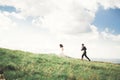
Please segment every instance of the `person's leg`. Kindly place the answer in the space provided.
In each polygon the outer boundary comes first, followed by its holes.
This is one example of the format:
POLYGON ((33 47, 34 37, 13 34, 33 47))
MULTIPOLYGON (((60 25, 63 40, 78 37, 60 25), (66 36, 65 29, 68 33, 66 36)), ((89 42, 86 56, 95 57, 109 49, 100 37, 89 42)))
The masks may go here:
POLYGON ((87 56, 85 52, 85 57, 90 61, 91 61, 87 56))
POLYGON ((81 59, 82 61, 85 54, 83 52, 81 59))

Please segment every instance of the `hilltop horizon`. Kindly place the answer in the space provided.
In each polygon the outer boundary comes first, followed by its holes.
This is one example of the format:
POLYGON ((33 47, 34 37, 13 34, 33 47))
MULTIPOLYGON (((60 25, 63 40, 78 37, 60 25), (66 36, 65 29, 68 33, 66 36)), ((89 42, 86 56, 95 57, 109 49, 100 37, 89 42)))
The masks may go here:
MULTIPOLYGON (((52 52, 48 53, 38 52, 38 53, 33 51, 32 53, 32 51, 28 51, 15 49, 5 48, 0 48, 2 49, 6 49, 18 51, 23 51, 34 54, 53 54, 59 57, 65 57, 69 58, 80 59, 81 61, 81 57, 82 53, 81 52, 80 57, 74 57, 69 55, 63 54, 65 55, 61 55, 61 53, 57 53, 57 54, 52 52)), ((104 58, 96 57, 98 58, 94 57, 90 57, 91 61, 105 62, 113 63, 120 64, 120 59, 118 58, 104 58)), ((85 58, 84 56, 84 60, 88 60, 85 58)))
MULTIPOLYGON (((2 69, 2 71, 4 75, 5 79, 10 80, 15 80, 13 79, 22 80, 58 80, 91 80, 95 79, 100 80, 119 80, 120 78, 119 74, 120 72, 120 65, 106 62, 97 62, 93 61, 89 62, 90 61, 76 59, 65 57, 59 57, 55 55, 51 54, 33 54, 33 53, 16 50, 14 50, 4 49, 0 48, 0 60, 1 58, 0 65, 0 72, 2 69)), ((0 78, 1 80, 1 76, 0 78)))

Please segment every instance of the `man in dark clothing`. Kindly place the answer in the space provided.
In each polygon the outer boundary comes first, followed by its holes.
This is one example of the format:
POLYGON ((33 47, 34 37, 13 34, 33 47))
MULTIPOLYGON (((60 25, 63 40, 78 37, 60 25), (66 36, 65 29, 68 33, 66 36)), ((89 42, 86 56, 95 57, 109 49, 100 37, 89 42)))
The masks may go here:
POLYGON ((90 61, 91 61, 87 56, 86 52, 87 54, 86 50, 88 49, 83 45, 85 44, 82 44, 82 48, 81 51, 83 51, 82 58, 81 57, 82 61, 84 56, 90 61))

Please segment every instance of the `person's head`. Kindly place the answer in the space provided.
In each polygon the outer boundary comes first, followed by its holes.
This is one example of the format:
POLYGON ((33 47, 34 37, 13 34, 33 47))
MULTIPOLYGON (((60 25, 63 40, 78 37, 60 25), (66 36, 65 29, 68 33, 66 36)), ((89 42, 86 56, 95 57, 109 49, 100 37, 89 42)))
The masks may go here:
POLYGON ((58 45, 61 47, 59 48, 63 48, 63 45, 62 44, 58 45))
POLYGON ((82 45, 83 46, 84 46, 83 42, 82 45))

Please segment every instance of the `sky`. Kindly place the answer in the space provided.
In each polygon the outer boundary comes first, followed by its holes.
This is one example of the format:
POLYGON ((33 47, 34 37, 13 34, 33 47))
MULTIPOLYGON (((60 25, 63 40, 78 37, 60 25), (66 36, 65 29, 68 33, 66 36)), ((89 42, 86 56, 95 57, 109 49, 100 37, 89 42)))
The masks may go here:
POLYGON ((96 14, 96 16, 94 20, 93 24, 99 28, 100 31, 101 29, 101 31, 105 29, 107 27, 109 27, 110 30, 113 31, 114 34, 120 34, 120 30, 119 32, 120 28, 119 26, 120 22, 120 9, 118 8, 114 9, 110 9, 106 10, 102 7, 99 7, 99 9, 96 14))
POLYGON ((87 55, 91 58, 101 58, 120 59, 120 17, 120 0, 68 0, 16 0, 0 0, 0 47, 5 48, 21 50, 28 51, 36 53, 54 53, 58 55, 62 53, 59 47, 59 43, 64 45, 64 55, 65 55, 76 58, 81 58, 82 53, 81 50, 81 44, 84 43, 87 48, 87 55))

